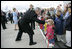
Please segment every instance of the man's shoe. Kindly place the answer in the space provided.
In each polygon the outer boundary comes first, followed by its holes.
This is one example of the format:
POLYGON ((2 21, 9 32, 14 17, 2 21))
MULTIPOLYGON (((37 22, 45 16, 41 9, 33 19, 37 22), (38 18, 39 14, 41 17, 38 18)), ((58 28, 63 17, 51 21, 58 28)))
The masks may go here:
POLYGON ((19 39, 14 40, 16 41, 21 41, 20 37, 19 39))
POLYGON ((34 45, 38 43, 34 42, 32 43, 28 44, 30 45, 34 45))

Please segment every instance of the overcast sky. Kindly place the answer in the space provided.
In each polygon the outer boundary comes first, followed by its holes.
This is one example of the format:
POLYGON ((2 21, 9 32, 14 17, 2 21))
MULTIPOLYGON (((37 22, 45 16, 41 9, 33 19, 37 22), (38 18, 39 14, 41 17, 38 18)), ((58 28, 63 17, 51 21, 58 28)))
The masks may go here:
POLYGON ((35 9, 36 6, 37 7, 45 8, 46 7, 50 8, 51 7, 55 7, 55 8, 60 4, 64 5, 63 4, 63 1, 1 1, 1 9, 4 10, 11 10, 15 7, 18 11, 23 11, 28 9, 30 4, 33 4, 35 9))

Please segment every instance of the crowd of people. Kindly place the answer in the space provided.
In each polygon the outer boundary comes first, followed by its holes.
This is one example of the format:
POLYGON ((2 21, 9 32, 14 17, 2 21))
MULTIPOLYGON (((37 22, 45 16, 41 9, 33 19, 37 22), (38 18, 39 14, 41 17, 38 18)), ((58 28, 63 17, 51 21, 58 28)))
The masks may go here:
POLYGON ((71 3, 67 4, 65 7, 64 5, 64 10, 60 7, 63 5, 59 4, 61 5, 57 6, 56 10, 54 7, 46 9, 42 9, 41 12, 41 13, 40 17, 37 17, 41 20, 49 20, 48 23, 43 24, 39 24, 40 28, 43 32, 46 37, 47 39, 48 37, 48 41, 49 43, 53 43, 53 45, 54 45, 56 41, 61 41, 66 44, 65 45, 65 46, 70 47, 71 47, 71 26, 70 28, 71 24, 71 3))
MULTIPOLYGON (((32 30, 36 29, 35 28, 35 21, 37 22, 39 23, 40 28, 43 32, 43 33, 47 39, 49 44, 50 43, 53 45, 55 45, 56 40, 57 41, 61 41, 65 43, 65 46, 70 47, 71 47, 71 3, 68 3, 65 7, 64 5, 64 10, 60 7, 62 6, 60 3, 59 7, 58 5, 56 9, 53 7, 45 9, 41 9, 39 14, 38 12, 38 11, 35 12, 38 13, 38 14, 37 18, 40 20, 34 19, 36 20, 34 21, 29 19, 33 19, 31 18, 33 17, 30 18, 29 15, 27 15, 28 13, 26 12, 31 12, 32 11, 31 17, 32 16, 33 16, 35 15, 32 15, 34 10, 36 10, 38 9, 34 9, 32 3, 30 6, 29 10, 23 13, 22 12, 20 13, 16 11, 16 8, 13 8, 13 12, 11 14, 11 12, 9 9, 8 18, 11 22, 12 23, 16 24, 15 25, 15 30, 17 30, 16 26, 17 27, 19 27, 19 32, 17 36, 16 41, 21 40, 22 32, 25 31, 23 32, 28 32, 30 39, 30 45, 35 44, 37 43, 33 43, 33 41, 32 36, 33 38, 32 34, 29 33, 32 32, 34 34, 32 30), (22 27, 24 27, 28 26, 27 27, 29 28, 28 29, 27 31, 23 30, 24 28, 22 27), (28 23, 31 22, 31 29, 30 27, 29 29, 30 26, 29 25, 27 26, 28 25, 25 23, 28 23), (19 26, 23 24, 18 24, 21 23, 23 23, 24 21, 24 25, 26 25, 26 26, 25 26, 21 27, 23 26, 19 26), (44 23, 39 21, 39 20, 43 21, 48 20, 44 23), (24 19, 22 18, 26 19, 25 18, 27 19, 25 20, 22 22, 22 20, 24 19), (25 16, 29 17, 28 20, 26 17, 24 17, 25 16), (20 22, 18 22, 19 20, 20 20, 20 22), (22 19, 21 21, 20 19, 22 19)), ((7 20, 5 12, 1 11, 1 22, 3 29, 6 29, 6 25, 5 25, 7 22, 7 20)))

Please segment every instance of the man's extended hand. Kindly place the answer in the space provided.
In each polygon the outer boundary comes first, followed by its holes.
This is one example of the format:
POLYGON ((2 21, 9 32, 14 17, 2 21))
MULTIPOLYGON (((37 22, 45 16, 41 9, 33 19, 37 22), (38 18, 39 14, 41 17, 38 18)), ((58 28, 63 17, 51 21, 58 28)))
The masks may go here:
POLYGON ((45 21, 47 24, 49 20, 45 20, 45 21))

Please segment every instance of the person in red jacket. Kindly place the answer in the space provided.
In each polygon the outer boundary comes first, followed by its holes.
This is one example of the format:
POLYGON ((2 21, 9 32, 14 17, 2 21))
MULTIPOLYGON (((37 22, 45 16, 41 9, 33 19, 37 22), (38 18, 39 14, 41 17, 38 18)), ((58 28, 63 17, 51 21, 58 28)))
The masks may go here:
POLYGON ((54 26, 54 23, 52 19, 48 19, 47 30, 46 37, 48 40, 49 44, 55 45, 53 44, 55 44, 54 37, 54 28, 53 30, 54 26))

